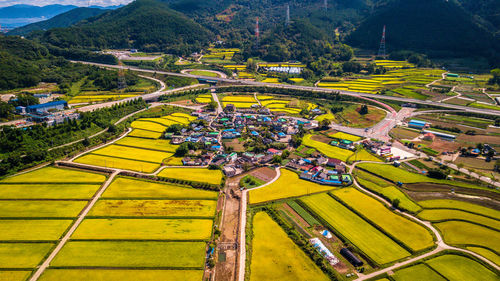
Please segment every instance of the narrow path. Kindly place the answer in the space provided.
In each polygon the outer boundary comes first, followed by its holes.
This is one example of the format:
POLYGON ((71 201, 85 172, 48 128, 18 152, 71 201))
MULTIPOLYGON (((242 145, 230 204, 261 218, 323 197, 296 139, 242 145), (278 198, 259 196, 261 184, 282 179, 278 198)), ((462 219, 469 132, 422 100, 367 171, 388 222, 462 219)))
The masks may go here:
POLYGON ((215 89, 211 89, 211 91, 212 99, 216 102, 218 106, 217 109, 217 115, 223 112, 223 108, 220 101, 219 100, 217 93, 216 94, 215 89))
POLYGON ((249 190, 246 189, 242 191, 241 205, 240 210, 240 220, 239 241, 240 247, 239 258, 238 281, 244 281, 245 279, 246 252, 246 236, 247 212, 247 207, 248 191, 253 190, 259 189, 269 185, 273 183, 279 179, 281 175, 280 167, 275 168, 276 174, 275 178, 263 185, 249 190))
POLYGON ((72 235, 84 219, 95 204, 100 198, 104 192, 111 183, 115 177, 119 172, 118 170, 111 174, 107 180, 98 191, 92 198, 91 200, 84 209, 79 215, 74 223, 69 230, 59 242, 54 250, 50 254, 48 257, 36 271, 29 281, 37 281, 40 277, 63 247, 71 237, 72 235))
MULTIPOLYGON (((496 269, 500 271, 500 267, 494 263, 480 255, 475 253, 468 250, 463 249, 447 245, 444 241, 439 231, 433 226, 431 222, 425 221, 407 213, 396 210, 394 211, 406 217, 407 218, 420 224, 432 231, 432 232, 436 238, 436 248, 430 252, 423 254, 405 261, 399 262, 391 266, 369 274, 367 275, 359 275, 361 276, 355 280, 357 281, 366 280, 377 276, 381 274, 389 272, 402 266, 410 264, 438 253, 444 250, 453 250, 467 253, 476 257, 487 263, 496 269)), ((391 207, 392 205, 389 201, 382 197, 366 189, 359 184, 353 176, 353 182, 356 187, 366 193, 375 198, 387 206, 391 207)), ((357 164, 364 163, 374 163, 365 161, 363 162, 357 162, 349 166, 352 172, 357 164)), ((389 165, 391 163, 378 163, 381 164, 385 164, 389 165)))

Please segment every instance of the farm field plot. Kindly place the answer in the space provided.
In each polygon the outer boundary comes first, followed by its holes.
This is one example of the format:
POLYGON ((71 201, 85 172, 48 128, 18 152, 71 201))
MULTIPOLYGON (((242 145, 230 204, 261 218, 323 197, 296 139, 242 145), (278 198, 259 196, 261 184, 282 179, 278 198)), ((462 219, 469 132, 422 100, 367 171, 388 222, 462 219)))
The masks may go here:
POLYGON ((78 184, 5 184, 0 184, 0 199, 90 199, 95 193, 99 189, 100 185, 78 184))
POLYGON ((229 104, 231 104, 235 106, 237 108, 251 108, 252 106, 257 104, 258 103, 242 102, 224 102, 222 103, 223 107, 225 107, 229 104))
POLYGON ((331 137, 340 139, 344 139, 349 140, 355 142, 356 142, 362 139, 362 137, 357 136, 349 134, 342 132, 337 132, 329 136, 331 137))
MULTIPOLYGON (((142 122, 150 122, 152 123, 161 125, 165 127, 165 128, 178 123, 172 120, 163 118, 142 118, 137 121, 142 122)), ((154 131, 158 131, 162 128, 158 127, 154 129, 156 130, 154 131)))
POLYGON ((328 157, 332 158, 336 158, 341 160, 345 162, 353 153, 352 151, 339 148, 322 142, 316 141, 312 139, 312 135, 308 134, 304 136, 303 140, 303 144, 305 145, 316 149, 320 152, 328 157))
POLYGON ((210 94, 201 94, 203 95, 198 95, 195 100, 197 101, 195 102, 202 103, 210 103, 212 100, 212 95, 210 94))
POLYGON ((354 173, 359 184, 367 189, 388 199, 392 202, 396 199, 400 199, 400 207, 413 213, 416 213, 422 209, 418 204, 414 202, 404 193, 395 186, 388 182, 383 179, 371 174, 358 169, 356 169, 354 173))
POLYGON ((329 113, 321 115, 320 115, 314 118, 316 119, 313 119, 319 122, 323 121, 324 120, 336 120, 336 118, 333 114, 329 113))
POLYGON ((114 168, 128 170, 138 171, 142 172, 151 173, 160 167, 160 163, 155 163, 139 161, 132 160, 119 158, 108 156, 97 155, 91 153, 78 158, 73 162, 79 163, 97 166, 114 168))
POLYGON ((89 214, 89 217, 164 217, 181 218, 185 217, 196 218, 211 218, 215 216, 216 200, 99 200, 89 214))
POLYGON ((153 163, 161 163, 165 159, 173 155, 173 153, 169 153, 163 152, 146 150, 138 148, 120 146, 112 144, 101 149, 92 152, 92 154, 114 157, 153 163))
POLYGON ((474 252, 479 254, 493 262, 498 265, 500 265, 500 256, 493 252, 493 251, 480 247, 474 247, 470 246, 472 247, 466 247, 466 249, 467 249, 474 252))
POLYGON ((206 245, 205 242, 128 242, 108 241, 104 242, 84 241, 69 241, 62 249, 50 265, 57 267, 150 267, 155 268, 159 267, 170 268, 202 268, 206 245))
POLYGON ((356 154, 356 152, 347 160, 352 161, 367 161, 378 162, 382 162, 382 160, 381 160, 367 151, 363 149, 361 150, 359 150, 356 154))
POLYGON ((59 239, 72 222, 72 220, 25 220, 0 220, 0 241, 54 241, 59 239))
POLYGON ((203 168, 168 168, 161 171, 158 175, 161 177, 171 178, 175 179, 207 183, 217 185, 221 183, 223 175, 220 170, 211 170, 203 168))
POLYGON ((66 169, 51 167, 45 167, 47 168, 38 169, 34 171, 19 175, 3 179, 0 183, 17 183, 21 184, 32 183, 75 183, 100 184, 105 181, 106 177, 100 174, 86 172, 70 169, 66 169))
POLYGON ((463 220, 479 224, 493 228, 500 231, 500 221, 486 217, 469 213, 469 212, 462 211, 449 209, 426 209, 418 214, 418 218, 419 217, 425 220, 435 222, 451 220, 463 220))
POLYGON ((418 203, 423 207, 427 209, 455 209, 473 213, 480 215, 486 216, 500 220, 500 211, 495 210, 475 204, 456 200, 442 199, 437 199, 433 200, 429 200, 421 201, 418 203))
POLYGON ((249 191, 249 204, 256 204, 271 201, 293 197, 297 197, 311 194, 335 189, 335 187, 317 184, 309 181, 301 180, 297 174, 291 171, 285 169, 281 169, 281 175, 278 180, 271 184, 261 188, 249 191))
POLYGON ((188 125, 191 121, 191 119, 184 116, 176 116, 171 115, 162 117, 160 118, 163 120, 174 122, 173 124, 177 124, 188 125))
POLYGON ((427 261, 426 262, 429 266, 438 272, 447 279, 451 281, 461 281, 466 280, 471 281, 498 280, 498 275, 474 260, 462 256, 451 254, 440 256, 427 261))
POLYGON ((135 129, 138 129, 162 133, 166 130, 166 127, 158 123, 146 121, 137 120, 137 121, 132 122, 131 127, 135 129))
POLYGON ((434 224, 440 231, 443 235, 444 241, 451 245, 470 245, 481 246, 500 253, 500 232, 471 223, 459 221, 447 221, 434 224))
POLYGON ((228 102, 228 103, 232 102, 255 103, 257 102, 254 96, 224 96, 222 99, 223 102, 228 102))
POLYGON ((127 135, 130 137, 144 138, 151 139, 157 139, 161 137, 162 133, 138 129, 135 129, 130 133, 127 135))
POLYGON ((0 281, 22 281, 27 280, 31 273, 31 271, 21 271, 15 270, 17 271, 0 271, 0 281))
POLYGON ((55 244, 49 243, 0 243, 0 268, 35 268, 42 260, 54 245, 55 244))
POLYGON ((191 122, 197 119, 198 118, 189 114, 178 112, 176 112, 171 114, 168 116, 173 117, 181 117, 188 120, 190 122, 191 122))
POLYGON ((47 201, 29 200, 25 201, 21 200, 15 201, 5 201, 0 204, 0 218, 72 218, 77 216, 87 203, 86 201, 47 201))
POLYGON ((201 76, 214 77, 221 77, 218 74, 213 72, 201 70, 192 70, 194 71, 190 71, 189 74, 201 76))
POLYGON ((397 281, 412 281, 416 280, 437 281, 444 281, 448 280, 441 276, 427 265, 422 263, 396 271, 392 278, 397 281))
POLYGON ((400 241, 414 251, 419 251, 433 246, 434 244, 433 238, 427 229, 420 225, 392 212, 381 203, 375 199, 353 188, 347 188, 338 190, 332 192, 333 195, 338 198, 351 208, 353 209, 369 220, 374 224, 380 227, 395 238, 400 241))
POLYGON ((259 212, 254 216, 253 221, 252 258, 250 266, 250 281, 271 280, 330 280, 314 263, 286 234, 277 223, 272 220, 265 212, 259 212))
POLYGON ((165 240, 206 240, 210 239, 213 224, 212 220, 206 219, 86 219, 78 228, 76 232, 72 235, 72 240, 165 240))
POLYGON ((378 264, 384 264, 407 257, 409 253, 395 242, 357 215, 352 212, 327 194, 319 194, 299 199, 311 210, 326 221, 331 227, 356 246, 369 257, 378 264))
POLYGON ((184 199, 210 199, 217 200, 217 192, 196 189, 186 186, 182 186, 170 183, 164 183, 147 181, 130 178, 119 177, 114 180, 104 193, 102 197, 104 199, 122 199, 131 198, 135 199, 142 198, 153 198, 184 199))
POLYGON ((409 172, 403 169, 395 167, 391 165, 384 164, 366 163, 362 163, 356 166, 370 172, 381 176, 385 178, 394 182, 402 181, 404 183, 413 183, 428 182, 433 183, 450 185, 469 188, 478 189, 483 189, 492 190, 485 187, 478 186, 471 184, 463 182, 447 180, 443 180, 431 178, 426 176, 414 173, 409 172))
POLYGON ((175 281, 179 280, 188 281, 197 281, 202 280, 203 270, 141 270, 121 269, 123 270, 115 269, 111 270, 101 269, 47 269, 39 280, 42 281, 61 281, 65 280, 80 281, 96 280, 117 281, 133 281, 137 280, 146 281, 155 281, 159 280, 168 281, 175 281))
POLYGON ((172 145, 169 140, 159 139, 155 139, 155 140, 139 138, 131 137, 126 137, 119 140, 114 144, 125 146, 130 146, 132 147, 148 149, 174 153, 178 147, 178 145, 172 145))

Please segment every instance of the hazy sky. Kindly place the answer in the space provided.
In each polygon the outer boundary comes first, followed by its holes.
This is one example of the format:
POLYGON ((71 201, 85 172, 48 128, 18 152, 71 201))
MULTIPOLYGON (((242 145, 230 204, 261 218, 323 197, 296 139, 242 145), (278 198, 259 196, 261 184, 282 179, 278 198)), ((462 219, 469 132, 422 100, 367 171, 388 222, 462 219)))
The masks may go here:
MULTIPOLYGON (((0 7, 10 6, 17 4, 27 4, 31 5, 42 6, 54 4, 69 5, 84 6, 88 6, 89 0, 0 0, 0 7)), ((90 0, 90 1, 90 5, 107 6, 112 6, 122 4, 126 4, 132 2, 132 0, 90 0)))

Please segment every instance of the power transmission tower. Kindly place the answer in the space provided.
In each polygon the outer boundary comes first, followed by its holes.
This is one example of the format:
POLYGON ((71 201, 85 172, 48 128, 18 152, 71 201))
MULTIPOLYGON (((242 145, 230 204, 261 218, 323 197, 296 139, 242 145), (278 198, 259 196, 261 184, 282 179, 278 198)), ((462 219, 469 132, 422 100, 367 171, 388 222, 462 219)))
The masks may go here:
POLYGON ((289 26, 290 22, 290 7, 287 3, 286 16, 286 26, 289 26))
POLYGON ((259 19, 257 16, 256 21, 255 33, 256 39, 256 48, 259 48, 260 31, 259 26, 259 19))
POLYGON ((378 56, 381 57, 385 58, 386 56, 386 27, 384 24, 383 30, 382 37, 378 53, 378 56))
POLYGON ((124 71, 122 62, 119 59, 119 65, 120 67, 118 71, 118 89, 123 89, 127 88, 127 85, 124 71))

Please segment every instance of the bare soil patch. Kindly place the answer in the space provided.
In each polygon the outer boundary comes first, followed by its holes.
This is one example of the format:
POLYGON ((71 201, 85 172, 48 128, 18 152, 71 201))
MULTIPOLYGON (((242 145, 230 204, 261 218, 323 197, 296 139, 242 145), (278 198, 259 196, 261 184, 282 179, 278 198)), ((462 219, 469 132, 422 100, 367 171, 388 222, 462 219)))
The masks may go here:
POLYGON ((332 139, 323 135, 312 135, 311 138, 313 140, 321 142, 328 144, 332 141, 332 139))
POLYGON ((481 189, 476 189, 461 187, 454 186, 442 184, 428 183, 413 183, 411 184, 405 184, 403 187, 404 189, 415 192, 439 192, 450 193, 453 189, 455 193, 465 194, 474 196, 487 197, 496 200, 500 200, 500 193, 495 192, 481 189))

